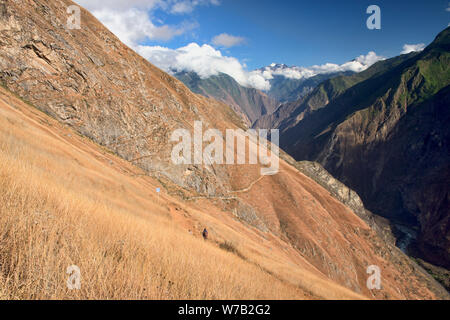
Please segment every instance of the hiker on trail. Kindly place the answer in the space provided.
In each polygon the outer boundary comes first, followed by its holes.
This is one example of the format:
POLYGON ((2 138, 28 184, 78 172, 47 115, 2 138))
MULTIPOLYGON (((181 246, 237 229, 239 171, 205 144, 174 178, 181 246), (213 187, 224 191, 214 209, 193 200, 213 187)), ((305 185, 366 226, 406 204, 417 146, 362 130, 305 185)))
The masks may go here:
POLYGON ((205 228, 202 233, 202 235, 205 241, 206 240, 208 239, 208 232, 206 228, 205 228))

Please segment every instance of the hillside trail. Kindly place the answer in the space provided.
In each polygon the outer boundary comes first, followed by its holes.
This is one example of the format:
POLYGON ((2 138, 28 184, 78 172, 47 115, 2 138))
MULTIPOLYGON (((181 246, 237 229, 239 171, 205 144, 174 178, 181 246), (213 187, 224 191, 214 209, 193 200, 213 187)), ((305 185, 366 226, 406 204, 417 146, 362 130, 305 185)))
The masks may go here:
MULTIPOLYGON (((263 179, 269 175, 261 175, 260 177, 252 182, 246 187, 242 189, 237 190, 229 191, 229 194, 237 194, 246 193, 250 192, 255 185, 263 179)), ((235 196, 213 196, 203 195, 205 196, 201 196, 191 197, 187 198, 188 201, 193 201, 201 199, 211 199, 230 200, 234 200, 239 199, 235 196)))

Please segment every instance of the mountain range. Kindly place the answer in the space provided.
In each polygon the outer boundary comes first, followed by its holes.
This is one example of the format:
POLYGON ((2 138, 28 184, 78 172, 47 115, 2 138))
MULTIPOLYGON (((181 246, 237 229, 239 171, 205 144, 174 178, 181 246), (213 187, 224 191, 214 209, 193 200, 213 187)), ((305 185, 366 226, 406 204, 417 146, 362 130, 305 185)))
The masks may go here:
POLYGON ((282 102, 294 102, 310 93, 315 87, 325 80, 341 75, 349 75, 355 73, 352 71, 347 71, 329 72, 310 76, 294 77, 290 77, 281 74, 286 73, 299 73, 300 67, 290 67, 280 64, 271 64, 273 65, 257 70, 262 73, 267 72, 273 73, 268 81, 270 85, 270 89, 266 92, 258 89, 246 87, 240 84, 232 77, 224 73, 203 78, 193 71, 183 71, 173 72, 175 77, 182 81, 188 88, 194 92, 220 101, 228 105, 243 118, 248 126, 252 126, 255 122, 263 116, 272 114, 282 102))
POLYGON ((246 124, 250 126, 263 115, 270 114, 275 111, 279 104, 277 100, 273 99, 263 92, 254 88, 248 88, 241 85, 233 78, 227 74, 221 73, 216 76, 211 76, 205 79, 200 78, 195 72, 178 72, 174 76, 182 81, 191 91, 208 97, 216 99, 228 105, 245 120, 246 124))
POLYGON ((254 127, 277 128, 281 129, 281 147, 298 160, 310 160, 319 162, 333 175, 358 193, 369 210, 389 219, 399 225, 399 234, 408 227, 411 234, 418 233, 411 249, 417 256, 440 266, 450 268, 450 253, 449 156, 450 135, 447 124, 449 119, 449 86, 450 78, 449 59, 450 29, 446 28, 423 52, 409 54, 378 62, 367 70, 357 74, 333 78, 322 83, 308 96, 294 102, 281 105, 273 114, 264 116, 255 123, 254 127))
MULTIPOLYGON (((124 44, 84 8, 80 30, 67 27, 67 7, 74 4, 71 0, 0 1, 0 240, 0 298, 15 299, 449 299, 448 292, 415 262, 395 246, 388 220, 378 217, 394 218, 367 197, 384 189, 394 192, 403 186, 404 195, 413 195, 399 207, 385 198, 380 199, 392 209, 419 208, 404 219, 403 210, 395 218, 412 226, 416 217, 422 228, 422 245, 444 254, 448 191, 445 184, 448 161, 446 118, 448 102, 448 29, 424 52, 379 62, 365 72, 326 80, 298 101, 277 106, 267 94, 241 88, 229 77, 221 75, 205 82, 191 74, 179 75, 201 94, 194 93, 181 81, 157 68, 124 44), (221 132, 234 128, 243 137, 248 125, 273 111, 280 115, 281 145, 294 157, 280 151, 278 175, 261 175, 262 164, 177 164, 172 161, 173 133, 179 130, 192 135, 196 122, 221 132), (83 281, 80 290, 68 290, 65 271, 78 265, 83 281), (367 285, 369 266, 378 266, 382 276, 382 286, 376 290, 367 285), (342 152, 357 145, 351 139, 352 125, 369 148, 365 151, 342 152), (356 162, 360 158, 373 164, 377 175, 356 162), (408 152, 410 167, 402 168, 404 152, 408 152), (392 177, 392 183, 384 186, 379 178, 392 177), (209 232, 208 240, 202 239, 201 232, 206 227, 209 232), (212 99, 212 92, 227 103, 212 99), (349 175, 351 168, 361 170, 349 175), (426 184, 435 177, 435 185, 426 184), (360 185, 369 188, 361 193, 360 185), (281 111, 290 107, 289 115, 281 111)), ((251 138, 249 152, 255 153, 251 138)))
POLYGON ((270 89, 267 91, 267 95, 282 103, 290 102, 294 102, 307 95, 322 82, 328 79, 336 77, 340 75, 350 75, 356 72, 350 70, 344 71, 328 71, 323 73, 315 74, 309 70, 305 71, 306 68, 295 67, 290 67, 284 64, 276 64, 275 63, 257 70, 262 73, 267 72, 271 73, 271 79, 269 79, 270 89), (304 75, 301 73, 307 73, 304 75))
POLYGON ((244 105, 246 119, 251 112, 250 122, 253 128, 281 129, 281 147, 298 160, 307 160, 319 162, 334 176, 358 192, 371 211, 389 219, 393 223, 399 246, 420 258, 439 266, 449 268, 450 247, 449 236, 448 173, 448 134, 444 124, 447 119, 446 96, 449 74, 446 67, 448 30, 440 34, 428 48, 420 53, 416 52, 381 61, 362 72, 345 71, 320 74, 310 77, 299 77, 305 69, 275 63, 257 71, 271 73, 270 90, 264 93, 258 90, 245 88, 234 82, 233 89, 224 81, 225 75, 203 79, 197 76, 195 85, 183 76, 178 76, 192 91, 214 98, 232 106, 240 114, 244 105), (223 97, 230 95, 241 97, 238 87, 257 94, 267 96, 278 102, 278 108, 266 108, 260 99, 235 99, 231 102, 223 97), (201 91, 195 86, 204 82, 201 91), (426 188, 430 191, 426 195, 421 191, 426 188), (407 145, 413 141, 413 150, 407 145), (436 139, 437 145, 429 144, 436 139))

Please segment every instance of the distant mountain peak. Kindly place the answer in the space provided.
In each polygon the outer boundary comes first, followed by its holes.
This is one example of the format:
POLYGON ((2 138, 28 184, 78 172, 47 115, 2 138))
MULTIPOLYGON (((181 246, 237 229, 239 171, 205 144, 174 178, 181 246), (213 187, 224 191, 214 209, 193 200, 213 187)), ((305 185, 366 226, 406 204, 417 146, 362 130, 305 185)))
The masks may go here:
POLYGON ((272 63, 272 64, 269 65, 271 66, 267 66, 259 69, 260 70, 264 70, 268 68, 273 70, 278 69, 284 69, 289 68, 289 66, 285 64, 276 63, 272 63))

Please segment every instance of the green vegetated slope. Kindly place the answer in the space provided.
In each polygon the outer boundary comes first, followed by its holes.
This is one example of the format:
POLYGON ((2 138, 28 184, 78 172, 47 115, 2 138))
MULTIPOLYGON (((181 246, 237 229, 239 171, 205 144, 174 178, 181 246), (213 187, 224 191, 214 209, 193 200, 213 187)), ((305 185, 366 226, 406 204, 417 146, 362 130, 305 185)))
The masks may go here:
POLYGON ((369 210, 386 217, 397 223, 419 228, 417 247, 423 257, 438 265, 450 266, 449 219, 449 162, 449 134, 450 28, 446 28, 424 51, 401 56, 379 62, 364 72, 350 76, 339 77, 323 82, 293 110, 288 117, 279 121, 277 127, 282 130, 281 146, 298 160, 313 160, 322 163, 327 170, 360 194, 369 210))

